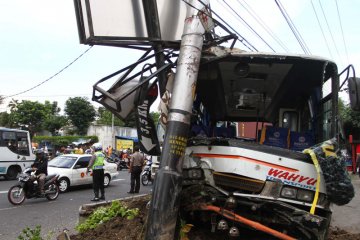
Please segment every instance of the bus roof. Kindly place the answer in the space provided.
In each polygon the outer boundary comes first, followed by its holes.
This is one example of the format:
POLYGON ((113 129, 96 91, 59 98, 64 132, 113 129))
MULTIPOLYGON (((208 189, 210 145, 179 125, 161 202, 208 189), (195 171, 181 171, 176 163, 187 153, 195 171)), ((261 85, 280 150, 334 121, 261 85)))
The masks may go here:
POLYGON ((26 130, 15 129, 3 127, 0 127, 0 131, 7 131, 20 132, 24 132, 28 133, 28 131, 26 130))

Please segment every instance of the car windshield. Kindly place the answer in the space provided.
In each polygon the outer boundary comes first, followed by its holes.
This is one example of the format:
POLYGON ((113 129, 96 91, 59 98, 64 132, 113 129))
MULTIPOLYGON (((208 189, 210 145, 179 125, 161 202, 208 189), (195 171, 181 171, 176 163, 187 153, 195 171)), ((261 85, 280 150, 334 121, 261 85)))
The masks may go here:
POLYGON ((49 167, 66 168, 71 168, 74 164, 77 159, 77 157, 75 157, 62 155, 55 158, 50 161, 49 161, 48 165, 49 167))

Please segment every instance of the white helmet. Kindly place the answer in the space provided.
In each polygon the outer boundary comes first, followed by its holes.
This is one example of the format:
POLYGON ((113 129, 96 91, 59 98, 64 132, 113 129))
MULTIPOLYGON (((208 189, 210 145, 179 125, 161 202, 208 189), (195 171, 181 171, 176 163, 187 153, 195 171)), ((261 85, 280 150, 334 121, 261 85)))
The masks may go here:
POLYGON ((94 150, 95 151, 102 151, 103 148, 102 147, 101 143, 94 143, 92 146, 92 147, 94 150))

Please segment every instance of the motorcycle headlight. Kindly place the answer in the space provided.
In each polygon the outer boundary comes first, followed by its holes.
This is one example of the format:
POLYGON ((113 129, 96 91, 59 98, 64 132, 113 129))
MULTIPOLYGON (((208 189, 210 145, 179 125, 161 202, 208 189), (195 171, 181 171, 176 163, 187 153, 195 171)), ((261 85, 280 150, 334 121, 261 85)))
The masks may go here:
POLYGON ((300 200, 308 202, 311 202, 313 200, 314 196, 314 192, 312 191, 307 190, 299 189, 297 193, 297 199, 300 200))
POLYGON ((282 197, 296 199, 297 194, 297 190, 293 188, 285 187, 284 186, 281 192, 281 195, 282 197))

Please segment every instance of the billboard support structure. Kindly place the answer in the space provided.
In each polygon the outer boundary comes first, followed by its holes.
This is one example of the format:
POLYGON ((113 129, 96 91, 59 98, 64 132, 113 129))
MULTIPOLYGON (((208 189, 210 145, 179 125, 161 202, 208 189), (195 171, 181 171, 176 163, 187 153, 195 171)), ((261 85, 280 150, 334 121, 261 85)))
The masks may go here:
MULTIPOLYGON (((166 132, 161 157, 161 164, 157 174, 153 190, 150 209, 147 223, 148 223, 145 235, 145 239, 153 240, 168 239, 174 239, 176 232, 176 226, 178 215, 180 200, 180 194, 182 187, 182 165, 187 142, 195 90, 203 43, 203 35, 209 19, 203 12, 198 10, 205 8, 199 1, 191 0, 189 5, 194 7, 187 7, 187 12, 181 41, 180 54, 178 60, 172 97, 168 118, 166 132)), ((207 6, 210 1, 204 1, 207 6)))

